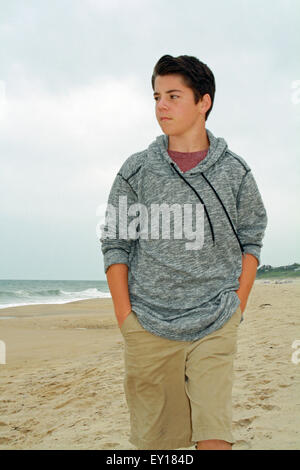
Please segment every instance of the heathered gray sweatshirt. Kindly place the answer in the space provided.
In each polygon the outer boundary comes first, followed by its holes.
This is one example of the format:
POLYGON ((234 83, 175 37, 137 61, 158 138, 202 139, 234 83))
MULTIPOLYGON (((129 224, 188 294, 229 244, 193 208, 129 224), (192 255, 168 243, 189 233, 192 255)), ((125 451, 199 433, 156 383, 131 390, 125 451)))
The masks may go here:
POLYGON ((240 301, 235 291, 239 288, 239 278, 241 274, 243 253, 251 253, 260 261, 260 253, 267 222, 267 214, 259 191, 251 170, 244 159, 232 152, 223 138, 217 138, 206 128, 210 145, 206 158, 189 171, 182 172, 168 154, 168 135, 161 135, 146 149, 132 155, 124 162, 116 176, 109 195, 108 206, 115 208, 116 219, 111 218, 106 212, 106 221, 100 238, 105 272, 111 264, 123 263, 128 265, 128 285, 132 309, 141 325, 153 334, 173 340, 192 341, 199 339, 222 327, 238 308, 240 301), (176 225, 182 213, 182 236, 175 235, 175 212, 170 211, 170 219, 165 221, 170 228, 170 237, 166 238, 161 217, 159 224, 151 211, 162 204, 168 208, 177 203, 176 225), (194 242, 184 227, 188 227, 188 221, 192 222, 191 229, 198 234, 194 242), (192 206, 192 211, 184 217, 184 205, 192 206), (152 236, 151 227, 158 228, 159 236, 152 236), (115 233, 109 229, 112 219, 115 223, 115 233), (123 207, 130 208, 127 218, 123 207))

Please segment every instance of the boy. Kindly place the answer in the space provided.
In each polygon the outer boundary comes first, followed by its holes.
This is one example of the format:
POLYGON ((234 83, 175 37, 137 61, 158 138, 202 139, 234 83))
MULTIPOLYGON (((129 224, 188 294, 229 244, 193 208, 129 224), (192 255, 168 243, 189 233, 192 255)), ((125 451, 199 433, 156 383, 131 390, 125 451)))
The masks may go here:
POLYGON ((233 363, 237 348, 237 333, 256 274, 267 220, 267 214, 251 170, 245 161, 229 149, 224 139, 215 137, 204 125, 213 105, 215 90, 215 79, 210 69, 195 57, 165 55, 157 63, 153 71, 152 86, 156 103, 156 117, 163 133, 143 151, 131 155, 123 164, 115 178, 109 195, 107 217, 101 238, 104 266, 116 316, 125 344, 125 368, 124 389, 130 414, 131 431, 130 442, 140 449, 176 449, 195 445, 196 449, 231 449, 234 442, 232 431, 232 404, 233 363), (160 227, 160 212, 163 220, 160 227))

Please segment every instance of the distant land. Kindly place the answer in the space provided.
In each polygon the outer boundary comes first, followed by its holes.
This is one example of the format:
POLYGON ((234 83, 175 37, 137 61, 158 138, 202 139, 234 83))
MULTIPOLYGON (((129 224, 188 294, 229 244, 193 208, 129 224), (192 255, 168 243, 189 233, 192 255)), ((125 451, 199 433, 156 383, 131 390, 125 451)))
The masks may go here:
POLYGON ((284 266, 274 267, 270 266, 272 265, 263 265, 258 268, 257 272, 256 279, 263 279, 284 278, 284 279, 289 278, 300 277, 300 264, 296 263, 293 264, 284 266))

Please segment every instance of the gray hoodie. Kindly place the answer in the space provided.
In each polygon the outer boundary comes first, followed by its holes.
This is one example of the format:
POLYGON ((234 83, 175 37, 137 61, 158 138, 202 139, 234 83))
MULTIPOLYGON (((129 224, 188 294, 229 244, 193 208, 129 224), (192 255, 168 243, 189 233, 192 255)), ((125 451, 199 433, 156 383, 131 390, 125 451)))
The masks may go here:
POLYGON ((128 286, 132 309, 141 325, 155 335, 178 341, 195 341, 222 327, 238 308, 240 301, 235 291, 239 288, 243 254, 250 253, 255 256, 260 264, 260 253, 267 222, 267 214, 258 188, 250 168, 242 158, 231 151, 223 138, 217 138, 206 128, 210 145, 206 157, 192 169, 183 173, 168 154, 168 135, 161 135, 144 150, 132 155, 124 162, 116 176, 110 192, 107 207, 115 208, 115 219, 106 212, 106 221, 100 238, 105 272, 111 264, 123 263, 128 265, 128 286), (165 217, 166 224, 170 227, 169 239, 163 231, 163 221, 154 217, 152 208, 162 205, 170 209, 173 204, 178 204, 179 212, 170 210, 170 218, 165 217), (175 228, 181 219, 183 224, 182 236, 175 235, 175 228), (184 219, 185 204, 191 208, 184 219), (124 207, 130 210, 126 220, 124 207), (154 237, 150 227, 157 229, 154 237), (113 220, 115 231, 110 228, 113 220), (190 225, 190 231, 184 229, 190 225))

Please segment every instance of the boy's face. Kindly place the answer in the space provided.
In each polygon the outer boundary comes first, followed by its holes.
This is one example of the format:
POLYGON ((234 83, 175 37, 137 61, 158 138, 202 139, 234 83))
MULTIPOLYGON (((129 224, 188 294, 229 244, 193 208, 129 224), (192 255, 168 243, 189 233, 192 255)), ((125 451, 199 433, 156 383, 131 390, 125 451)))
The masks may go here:
POLYGON ((194 129, 198 129, 205 124, 205 113, 210 107, 211 103, 210 96, 207 94, 195 105, 193 90, 185 85, 181 76, 173 74, 171 75, 157 76, 154 83, 154 98, 156 101, 155 111, 158 122, 163 132, 170 136, 182 136, 187 134, 194 129))

